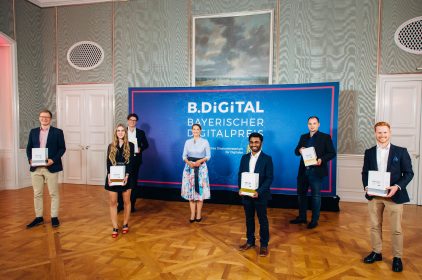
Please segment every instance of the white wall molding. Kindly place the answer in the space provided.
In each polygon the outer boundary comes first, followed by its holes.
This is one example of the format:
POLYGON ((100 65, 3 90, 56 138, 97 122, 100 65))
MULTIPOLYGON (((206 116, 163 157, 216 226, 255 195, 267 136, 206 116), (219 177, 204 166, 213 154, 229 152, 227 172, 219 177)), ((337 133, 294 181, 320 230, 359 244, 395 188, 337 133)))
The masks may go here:
POLYGON ((15 169, 14 160, 14 155, 13 150, 9 149, 11 150, 0 150, 0 188, 3 189, 14 189, 15 187, 15 172, 14 167, 15 169))
POLYGON ((29 165, 26 154, 26 150, 24 149, 19 149, 18 156, 18 175, 19 173, 18 182, 18 186, 14 189, 18 189, 27 187, 32 186, 32 182, 30 176, 29 165))
POLYGON ((364 155, 346 154, 337 154, 337 194, 340 198, 340 201, 351 202, 365 202, 367 201, 364 194, 361 177, 361 173, 363 164, 364 155))
POLYGON ((42 8, 47 7, 61 6, 74 5, 79 5, 90 4, 106 2, 113 2, 120 1, 118 2, 127 1, 129 0, 29 0, 29 2, 31 2, 36 5, 42 8))

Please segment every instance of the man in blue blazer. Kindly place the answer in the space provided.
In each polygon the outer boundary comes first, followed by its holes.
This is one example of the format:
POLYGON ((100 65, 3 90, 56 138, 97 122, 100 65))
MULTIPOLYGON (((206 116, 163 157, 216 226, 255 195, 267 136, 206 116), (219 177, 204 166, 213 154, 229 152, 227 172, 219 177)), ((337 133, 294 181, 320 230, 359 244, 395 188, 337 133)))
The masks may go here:
POLYGON ((60 223, 58 218, 59 204, 58 173, 63 170, 61 158, 64 154, 66 149, 65 144, 64 135, 62 130, 51 126, 52 113, 48 110, 42 110, 39 115, 40 127, 35 128, 30 131, 28 142, 26 149, 27 157, 30 164, 31 165, 30 170, 34 194, 35 219, 27 225, 27 228, 31 228, 38 225, 43 224, 43 196, 44 182, 48 183, 47 184, 51 200, 51 222, 53 227, 58 227, 60 223), (48 148, 48 159, 45 165, 36 167, 32 166, 32 148, 48 148))
POLYGON ((414 175, 412 168, 411 159, 406 148, 396 146, 390 143, 391 134, 390 125, 386 122, 377 122, 374 127, 377 145, 365 151, 364 162, 362 170, 362 181, 365 191, 365 195, 368 200, 368 207, 371 227, 370 231, 371 239, 372 251, 368 256, 363 259, 364 263, 372 263, 382 260, 382 226, 384 209, 388 210, 390 219, 392 236, 392 247, 393 255, 392 270, 395 272, 401 272, 404 268, 401 260, 403 249, 403 238, 401 224, 403 209, 403 204, 410 201, 406 188, 414 175), (387 197, 372 196, 367 193, 368 187, 368 171, 390 172, 390 186, 386 186, 388 193, 387 197))
POLYGON ((251 172, 259 174, 259 183, 258 188, 252 196, 243 195, 239 192, 242 197, 246 220, 247 234, 247 242, 239 247, 239 250, 244 251, 255 247, 255 211, 257 214, 260 226, 260 256, 268 256, 269 226, 267 215, 267 207, 268 201, 271 197, 270 187, 273 180, 273 165, 272 158, 261 151, 263 137, 261 134, 254 132, 249 135, 249 145, 251 152, 242 156, 238 174, 238 186, 241 187, 241 176, 242 172, 251 172))
POLYGON ((305 167, 303 160, 301 158, 297 177, 299 213, 299 216, 289 222, 292 224, 306 224, 307 221, 308 196, 307 198, 308 189, 310 186, 312 198, 312 217, 311 221, 307 226, 308 229, 315 228, 318 224, 320 214, 321 200, 321 196, 320 192, 322 186, 323 178, 328 175, 328 162, 334 158, 336 154, 332 140, 330 135, 324 133, 319 131, 320 123, 318 116, 312 116, 308 118, 308 125, 309 133, 302 134, 295 150, 295 154, 302 157, 302 150, 305 148, 314 147, 317 158, 317 164, 315 165, 305 167))

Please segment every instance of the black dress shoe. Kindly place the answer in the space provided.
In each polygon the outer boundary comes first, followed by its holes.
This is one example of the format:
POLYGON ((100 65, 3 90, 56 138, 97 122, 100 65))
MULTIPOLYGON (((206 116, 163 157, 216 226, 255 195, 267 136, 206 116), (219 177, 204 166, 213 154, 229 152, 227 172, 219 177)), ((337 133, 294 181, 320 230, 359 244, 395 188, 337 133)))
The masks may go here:
POLYGON ((196 219, 189 219, 189 222, 192 223, 196 221, 196 219))
POLYGON ((59 219, 56 217, 52 217, 51 219, 52 227, 58 227, 60 224, 59 219))
POLYGON ((268 255, 268 247, 260 247, 259 254, 261 257, 264 257, 268 255))
POLYGON ((307 223, 306 219, 302 219, 302 218, 297 217, 294 219, 289 221, 291 222, 288 223, 293 224, 305 224, 307 223))
POLYGON ((32 222, 26 225, 27 228, 31 228, 39 225, 44 223, 43 217, 36 217, 32 222))
POLYGON ((381 261, 382 259, 382 255, 381 253, 371 252, 368 256, 363 259, 363 262, 369 264, 373 263, 377 261, 381 261))
POLYGON ((402 272, 403 268, 403 264, 402 263, 401 258, 395 257, 393 258, 392 267, 392 271, 397 272, 402 272))
POLYGON ((202 220, 202 218, 196 218, 195 221, 197 222, 201 222, 202 220))
POLYGON ((246 243, 244 244, 239 246, 239 251, 243 251, 253 248, 255 248, 255 244, 252 244, 246 243))
POLYGON ((318 226, 318 222, 310 222, 307 226, 308 229, 312 229, 318 226))

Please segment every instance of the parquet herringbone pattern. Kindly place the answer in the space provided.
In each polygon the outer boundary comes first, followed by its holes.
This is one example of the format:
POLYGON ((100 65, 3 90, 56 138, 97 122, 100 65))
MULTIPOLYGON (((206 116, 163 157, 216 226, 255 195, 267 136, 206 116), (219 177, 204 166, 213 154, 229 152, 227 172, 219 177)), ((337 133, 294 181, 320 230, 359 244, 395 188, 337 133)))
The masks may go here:
MULTIPOLYGON (((138 211, 132 214, 129 234, 112 239, 107 200, 108 196, 102 187, 64 184, 60 186, 61 198, 60 228, 52 229, 49 219, 49 193, 45 189, 45 225, 28 230, 24 227, 33 217, 33 201, 31 188, 15 190, 0 191, 0 216, 2 223, 2 239, 0 243, 0 279, 187 279, 422 279, 422 226, 421 222, 422 207, 405 205, 403 226, 405 237, 404 271, 400 273, 391 273, 391 239, 387 219, 384 231, 384 261, 369 265, 363 264, 362 259, 370 250, 367 209, 365 203, 341 203, 341 213, 322 212, 320 226, 313 230, 307 230, 305 225, 290 225, 288 221, 296 215, 296 209, 269 209, 268 214, 270 225, 270 255, 264 258, 258 256, 258 248, 244 252, 237 251, 238 245, 245 242, 245 229, 244 214, 242 206, 204 204, 203 222, 190 224, 188 203, 138 199, 136 207, 138 211)), ((120 223, 123 217, 119 213, 120 223)))

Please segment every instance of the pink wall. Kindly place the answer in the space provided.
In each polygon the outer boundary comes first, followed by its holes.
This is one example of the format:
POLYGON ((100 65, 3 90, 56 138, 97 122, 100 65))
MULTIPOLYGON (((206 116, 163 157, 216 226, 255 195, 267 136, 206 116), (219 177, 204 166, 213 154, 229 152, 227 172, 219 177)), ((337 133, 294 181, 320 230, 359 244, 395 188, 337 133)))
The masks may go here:
POLYGON ((10 46, 4 44, 4 40, 0 35, 0 131, 3 131, 0 134, 0 150, 13 150, 13 130, 12 99, 13 94, 11 85, 12 81, 11 79, 13 70, 11 62, 12 61, 11 56, 12 54, 10 46))

